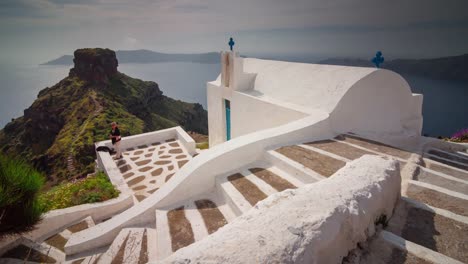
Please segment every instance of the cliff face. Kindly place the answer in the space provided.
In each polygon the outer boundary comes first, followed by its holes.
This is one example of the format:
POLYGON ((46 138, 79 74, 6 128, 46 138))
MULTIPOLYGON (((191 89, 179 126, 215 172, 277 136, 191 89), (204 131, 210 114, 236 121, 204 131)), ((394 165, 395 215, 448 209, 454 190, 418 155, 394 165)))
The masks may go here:
POLYGON ((8 154, 24 158, 46 173, 50 184, 81 176, 93 171, 95 156, 93 142, 108 139, 111 121, 118 121, 121 132, 125 136, 181 125, 185 130, 207 134, 207 114, 201 105, 187 103, 164 96, 157 83, 132 78, 117 71, 118 62, 113 51, 106 49, 81 49, 74 52, 74 67, 70 71, 69 75, 54 86, 46 88, 39 92, 38 97, 30 107, 24 111, 24 115, 7 124, 0 132, 0 150, 8 154))
POLYGON ((110 77, 118 73, 117 69, 118 63, 115 52, 109 49, 79 49, 74 52, 74 67, 70 71, 70 76, 76 76, 89 82, 98 84, 103 83, 108 83, 110 77))

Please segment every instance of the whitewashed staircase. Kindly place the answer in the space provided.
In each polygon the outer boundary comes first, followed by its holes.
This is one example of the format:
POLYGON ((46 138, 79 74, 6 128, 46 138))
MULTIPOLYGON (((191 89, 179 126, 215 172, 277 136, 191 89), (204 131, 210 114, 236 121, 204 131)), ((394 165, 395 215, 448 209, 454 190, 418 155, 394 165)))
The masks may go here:
POLYGON ((429 149, 420 155, 352 135, 341 135, 333 139, 283 147, 265 152, 261 160, 254 162, 252 166, 218 176, 214 188, 210 192, 168 207, 155 210, 155 222, 153 226, 136 228, 124 228, 105 252, 79 258, 67 259, 71 263, 141 263, 161 261, 179 249, 206 238, 254 206, 260 201, 277 192, 315 182, 331 176, 348 162, 367 154, 373 154, 400 160, 402 174, 412 176, 406 182, 407 186, 392 218, 387 220, 388 226, 369 243, 368 251, 361 256, 361 263, 457 263, 468 262, 468 169, 468 155, 435 149, 429 149))

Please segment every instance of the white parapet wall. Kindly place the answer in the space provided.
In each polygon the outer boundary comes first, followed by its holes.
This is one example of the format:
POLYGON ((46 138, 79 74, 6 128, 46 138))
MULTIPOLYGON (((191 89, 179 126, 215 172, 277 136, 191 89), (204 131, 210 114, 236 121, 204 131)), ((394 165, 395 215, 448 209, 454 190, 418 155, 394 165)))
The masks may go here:
MULTIPOLYGON (((80 221, 89 216, 91 216, 95 222, 98 222, 118 214, 133 206, 134 204, 132 195, 126 195, 122 194, 118 197, 107 201, 97 203, 80 205, 62 209, 53 210, 46 213, 33 231, 32 231, 22 236, 33 241, 43 240, 63 229, 80 221)), ((0 241, 0 255, 15 246, 16 246, 15 241, 21 241, 21 236, 10 238, 0 241)))
POLYGON ((200 241, 178 251, 161 263, 184 263, 187 259, 194 263, 341 263, 344 257, 361 242, 374 234, 376 222, 384 218, 389 219, 400 194, 401 179, 397 162, 376 156, 366 155, 359 159, 349 163, 330 178, 293 190, 288 190, 275 194, 260 202, 252 209, 212 235, 200 241))

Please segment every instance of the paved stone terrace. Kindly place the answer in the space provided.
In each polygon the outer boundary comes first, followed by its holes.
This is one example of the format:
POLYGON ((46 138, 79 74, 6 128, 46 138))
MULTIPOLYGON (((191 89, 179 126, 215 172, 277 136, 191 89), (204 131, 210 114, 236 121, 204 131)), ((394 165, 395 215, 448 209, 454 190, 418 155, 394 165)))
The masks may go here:
POLYGON ((159 189, 164 184, 183 166, 193 158, 180 142, 174 139, 171 139, 164 142, 157 142, 147 145, 143 145, 127 149, 123 153, 123 158, 115 161, 127 184, 133 191, 136 198, 141 201, 159 189))

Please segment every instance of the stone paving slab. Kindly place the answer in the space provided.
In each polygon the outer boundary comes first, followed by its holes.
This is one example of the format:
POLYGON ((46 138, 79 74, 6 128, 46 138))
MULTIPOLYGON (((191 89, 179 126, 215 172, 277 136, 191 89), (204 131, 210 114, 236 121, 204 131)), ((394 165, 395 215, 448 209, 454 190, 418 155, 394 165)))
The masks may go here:
POLYGON ((328 177, 332 175, 346 164, 345 162, 319 153, 308 149, 303 148, 299 146, 286 146, 278 149, 275 151, 301 164, 318 173, 323 176, 328 177))
POLYGON ((375 141, 351 135, 340 135, 335 138, 335 139, 353 144, 378 152, 397 157, 404 159, 408 159, 411 155, 411 153, 392 146, 388 145, 375 141))
POLYGON ((280 192, 287 189, 295 189, 296 187, 288 181, 270 171, 266 169, 260 168, 252 168, 248 170, 267 183, 275 189, 280 192))
POLYGON ((452 212, 459 215, 468 216, 468 201, 457 197, 451 196, 447 194, 426 188, 412 184, 410 184, 408 188, 407 193, 408 197, 438 208, 444 209, 452 212))
POLYGON ((184 147, 179 140, 170 139, 164 142, 156 142, 146 145, 142 145, 127 149, 123 153, 123 158, 115 161, 127 184, 134 194, 138 201, 141 201, 159 189, 164 184, 183 166, 193 158, 184 147))
POLYGON ((415 208, 403 200, 400 200, 394 215, 391 219, 386 229, 387 230, 412 242, 466 263, 468 260, 468 225, 419 208, 415 208))
POLYGON ((194 234, 190 223, 185 214, 184 206, 177 208, 172 210, 168 212, 167 216, 169 225, 170 234, 171 238, 172 250, 174 252, 181 248, 185 247, 195 242, 194 234))
POLYGON ((455 153, 447 153, 447 152, 436 149, 432 149, 428 151, 428 154, 434 155, 447 159, 455 161, 461 163, 468 164, 468 158, 467 156, 463 156, 455 153))
POLYGON ((449 167, 438 164, 434 162, 426 162, 426 167, 432 170, 440 172, 463 180, 468 180, 468 172, 459 171, 449 167))
POLYGON ((225 218, 215 203, 210 200, 204 199, 206 200, 199 200, 195 201, 195 204, 202 217, 206 227, 209 234, 211 234, 217 231, 218 229, 227 224, 227 222, 225 218))
POLYGON ((260 190, 256 185, 247 179, 242 174, 238 173, 231 175, 227 178, 231 183, 244 197, 249 203, 253 206, 258 202, 268 197, 267 196, 267 195, 260 190))
POLYGON ((339 142, 332 140, 321 140, 323 141, 310 142, 304 144, 307 145, 312 146, 317 148, 337 155, 351 160, 357 159, 366 154, 375 155, 375 153, 363 150, 364 149, 357 148, 350 145, 339 142))

